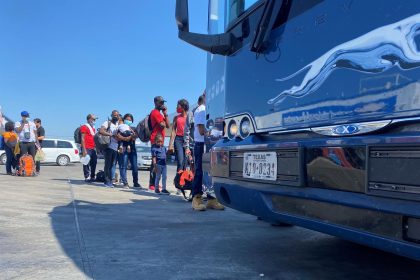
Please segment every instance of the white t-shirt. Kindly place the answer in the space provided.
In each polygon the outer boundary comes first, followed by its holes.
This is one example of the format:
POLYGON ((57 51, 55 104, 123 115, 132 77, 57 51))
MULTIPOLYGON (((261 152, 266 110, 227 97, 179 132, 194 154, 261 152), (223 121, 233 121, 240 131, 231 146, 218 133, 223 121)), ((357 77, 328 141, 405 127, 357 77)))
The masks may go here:
MULTIPOLYGON (((108 147, 116 151, 118 150, 118 141, 113 137, 111 137, 111 139, 110 143, 108 147)), ((110 127, 109 132, 114 135, 116 135, 118 130, 118 125, 111 122, 110 123, 110 127)), ((106 131, 108 128, 108 121, 105 121, 102 125, 102 126, 106 131)))
POLYGON ((127 131, 131 131, 130 126, 126 124, 120 124, 118 127, 119 132, 122 133, 126 132, 127 131))
MULTIPOLYGON (((35 123, 34 123, 30 121, 29 122, 25 124, 23 129, 19 134, 19 141, 22 142, 36 142, 36 137, 35 132, 37 128, 36 127, 35 123), (25 138, 25 133, 26 133, 29 132, 29 138, 25 138)), ((20 128, 22 125, 22 123, 20 122, 16 122, 15 125, 15 129, 20 128)))
POLYGON ((203 143, 204 141, 204 135, 200 135, 198 127, 198 125, 205 125, 206 119, 206 108, 204 104, 202 105, 201 105, 195 110, 194 115, 194 141, 203 143))

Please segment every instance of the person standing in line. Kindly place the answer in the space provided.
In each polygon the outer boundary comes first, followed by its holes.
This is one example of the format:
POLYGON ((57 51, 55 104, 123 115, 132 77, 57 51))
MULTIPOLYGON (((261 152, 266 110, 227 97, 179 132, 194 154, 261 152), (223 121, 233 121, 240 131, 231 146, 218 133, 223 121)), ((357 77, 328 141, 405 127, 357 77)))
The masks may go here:
POLYGON ((90 160, 87 165, 83 165, 83 171, 86 184, 87 183, 91 183, 95 181, 97 160, 97 153, 95 147, 94 135, 96 134, 95 125, 97 118, 94 114, 88 114, 86 118, 87 119, 87 123, 81 126, 80 130, 81 136, 81 142, 82 156, 85 157, 89 154, 90 160))
MULTIPOLYGON (((224 206, 219 203, 217 199, 207 194, 207 205, 204 205, 202 200, 203 190, 203 177, 202 160, 204 152, 206 129, 205 127, 206 117, 205 96, 204 94, 199 97, 198 102, 198 106, 194 113, 194 156, 195 170, 192 195, 193 195, 192 208, 197 211, 203 211, 207 209, 224 210, 224 206)), ((190 154, 189 148, 185 153, 190 154)))
MULTIPOLYGON (((149 116, 151 127, 151 133, 150 140, 152 148, 155 147, 155 139, 158 134, 160 134, 164 140, 165 138, 165 128, 169 128, 170 126, 169 120, 167 112, 167 108, 165 105, 165 101, 162 96, 155 96, 154 101, 155 108, 151 112, 149 116)), ((153 172, 155 166, 151 166, 150 172, 149 189, 153 191, 160 186, 154 186, 156 179, 156 173, 153 172)))
MULTIPOLYGON (((42 145, 43 141, 45 138, 45 130, 43 126, 42 127, 42 123, 41 119, 37 118, 35 118, 34 121, 35 124, 37 129, 37 139, 39 143, 39 147, 36 148, 41 149, 42 149, 42 145)), ((36 174, 39 175, 40 173, 40 167, 41 163, 40 161, 36 161, 36 174)))
POLYGON ((117 136, 118 138, 117 131, 118 127, 119 113, 117 110, 113 110, 111 114, 111 121, 105 121, 102 125, 99 131, 101 135, 110 137, 110 142, 108 146, 104 151, 105 165, 104 169, 105 177, 105 183, 104 183, 106 187, 113 188, 112 179, 113 178, 112 174, 112 170, 117 160, 118 141, 117 136))
POLYGON ((131 127, 133 123, 134 119, 133 115, 129 113, 124 115, 123 120, 124 124, 130 128, 132 133, 129 141, 126 141, 128 145, 127 147, 119 157, 119 162, 121 179, 123 182, 125 188, 129 187, 127 177, 127 170, 128 162, 130 162, 132 171, 133 183, 133 187, 139 189, 143 189, 139 183, 139 178, 136 146, 135 145, 135 141, 137 137, 135 130, 131 127))
POLYGON ((168 195, 171 193, 166 190, 167 172, 167 165, 166 167, 167 152, 166 147, 164 147, 163 139, 162 135, 158 134, 155 139, 155 144, 153 148, 152 149, 152 159, 154 168, 153 172, 157 175, 156 176, 155 186, 159 186, 159 182, 162 177, 162 191, 160 191, 158 187, 155 187, 155 193, 159 194, 168 195))
POLYGON ((40 145, 37 138, 37 129, 35 123, 31 122, 27 111, 22 111, 21 114, 22 120, 15 123, 15 130, 19 137, 20 153, 21 156, 27 154, 31 155, 34 160, 36 153, 36 144, 40 145))
POLYGON ((17 168, 17 162, 14 153, 15 146, 18 145, 18 136, 14 131, 14 123, 12 122, 7 122, 5 125, 5 131, 2 135, 4 138, 4 147, 6 154, 6 171, 7 175, 13 175, 12 170, 12 168, 16 170, 17 168))
POLYGON ((176 112, 177 111, 178 115, 174 117, 172 130, 169 147, 169 153, 171 154, 175 152, 177 163, 177 172, 182 170, 185 158, 184 137, 184 133, 186 122, 187 117, 187 113, 189 110, 189 104, 187 100, 183 99, 178 101, 176 112))

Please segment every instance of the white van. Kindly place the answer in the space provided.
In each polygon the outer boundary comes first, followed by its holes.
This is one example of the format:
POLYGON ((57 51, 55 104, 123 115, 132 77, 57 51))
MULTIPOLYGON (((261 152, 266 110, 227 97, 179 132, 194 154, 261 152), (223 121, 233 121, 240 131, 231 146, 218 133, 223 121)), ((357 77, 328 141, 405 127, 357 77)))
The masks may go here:
MULTIPOLYGON (((41 163, 55 163, 60 166, 66 166, 70 163, 80 162, 80 156, 78 148, 74 141, 65 140, 57 139, 45 139, 42 144, 45 155, 45 160, 41 163)), ((0 150, 0 164, 6 164, 6 155, 4 150, 0 150)))

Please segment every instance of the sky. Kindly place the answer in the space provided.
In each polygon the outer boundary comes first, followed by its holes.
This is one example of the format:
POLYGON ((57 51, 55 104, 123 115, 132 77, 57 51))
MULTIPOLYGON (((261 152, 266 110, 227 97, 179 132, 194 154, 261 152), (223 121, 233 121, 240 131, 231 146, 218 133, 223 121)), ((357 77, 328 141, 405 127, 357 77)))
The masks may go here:
MULTIPOLYGON (((27 110, 32 118, 41 118, 48 138, 72 139, 75 128, 79 125, 85 123, 87 114, 93 113, 98 116, 97 126, 106 120, 114 108, 123 113, 133 113, 136 123, 146 116, 153 107, 153 97, 159 95, 165 97, 170 112, 174 112, 177 100, 184 98, 195 102, 205 87, 206 61, 206 53, 178 39, 175 18, 175 0, 0 0, 0 105, 4 114, 15 121, 19 120, 21 110, 27 110)), ((207 33, 207 1, 203 0, 190 1, 190 28, 192 32, 207 33)))

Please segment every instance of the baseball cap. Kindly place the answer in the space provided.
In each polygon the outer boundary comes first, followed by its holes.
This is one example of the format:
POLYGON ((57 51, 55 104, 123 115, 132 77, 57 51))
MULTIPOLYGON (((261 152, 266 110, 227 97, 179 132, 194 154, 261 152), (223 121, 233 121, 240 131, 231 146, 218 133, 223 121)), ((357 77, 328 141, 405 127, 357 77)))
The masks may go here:
POLYGON ((96 120, 97 119, 99 118, 95 115, 93 114, 88 114, 87 116, 87 120, 91 119, 91 118, 96 120))
POLYGON ((156 103, 160 102, 158 103, 163 103, 167 101, 161 96, 157 96, 154 98, 154 102, 156 103))
POLYGON ((22 117, 29 117, 29 113, 26 111, 22 111, 21 114, 22 117))

